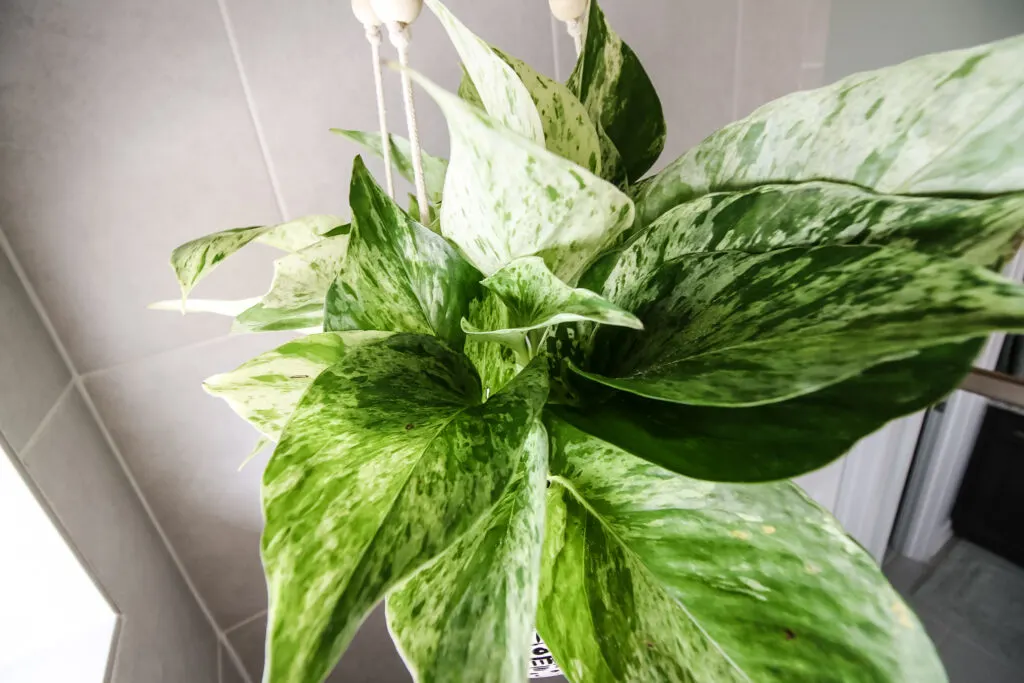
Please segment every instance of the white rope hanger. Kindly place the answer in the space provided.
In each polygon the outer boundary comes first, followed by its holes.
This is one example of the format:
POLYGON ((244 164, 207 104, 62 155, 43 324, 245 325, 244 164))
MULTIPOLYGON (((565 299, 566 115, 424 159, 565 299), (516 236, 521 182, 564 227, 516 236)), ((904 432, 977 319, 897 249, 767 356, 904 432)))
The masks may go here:
POLYGON ((565 23, 567 32, 573 40, 577 56, 582 52, 582 35, 584 20, 588 5, 588 0, 549 0, 549 4, 552 14, 559 20, 565 23))
POLYGON ((412 81, 408 72, 409 62, 409 49, 411 40, 410 25, 418 16, 422 8, 422 0, 371 0, 372 7, 377 16, 387 27, 390 40, 398 52, 399 62, 403 68, 401 75, 403 94, 411 152, 417 201, 420 215, 420 222, 425 225, 429 225, 429 208, 426 192, 422 162, 422 153, 418 130, 412 81))
POLYGON ((366 38, 371 47, 372 62, 375 85, 379 128, 381 139, 382 154, 385 166, 385 179, 387 192, 393 200, 395 195, 392 164, 390 138, 388 131, 383 85, 380 54, 381 37, 381 23, 368 0, 352 0, 352 10, 356 17, 364 26, 366 38))

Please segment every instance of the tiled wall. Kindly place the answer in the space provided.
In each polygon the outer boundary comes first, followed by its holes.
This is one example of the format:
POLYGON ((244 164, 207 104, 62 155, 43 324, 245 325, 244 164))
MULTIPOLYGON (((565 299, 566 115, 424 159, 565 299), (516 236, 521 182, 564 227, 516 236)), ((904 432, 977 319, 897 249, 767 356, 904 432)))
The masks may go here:
POLYGON ((109 596, 121 618, 113 662, 112 683, 179 683, 185 681, 208 683, 217 681, 217 638, 106 441, 7 257, 0 249, 0 386, 0 433, 18 459, 88 569, 109 596))
MULTIPOLYGON (((178 295, 165 260, 174 245, 225 227, 268 223, 313 212, 346 214, 347 178, 356 147, 325 132, 332 126, 373 129, 376 123, 366 42, 346 0, 12 0, 0 4, 0 224, 81 380, 58 407, 63 420, 74 421, 83 396, 91 402, 215 622, 245 661, 251 681, 260 679, 264 593, 257 543, 262 525, 258 496, 262 458, 236 472, 257 437, 222 404, 202 393, 199 381, 281 341, 281 336, 227 337, 224 319, 147 311, 146 304, 178 295)), ((670 131, 662 165, 720 126, 771 98, 820 81, 830 0, 603 0, 610 22, 637 51, 661 93, 670 131)), ((471 28, 550 75, 567 77, 573 62, 571 44, 542 1, 450 0, 448 4, 471 28)), ((8 419, 16 441, 30 438, 29 418, 40 420, 69 383, 67 371, 33 367, 41 350, 28 345, 24 358, 0 350, 0 381, 38 384, 8 419)), ((271 250, 257 245, 230 259, 196 290, 197 297, 237 298, 261 293, 271 276, 271 250)), ((401 680, 400 666, 375 616, 343 665, 346 680, 401 680)), ((453 51, 433 17, 425 16, 413 27, 412 64, 446 87, 455 88, 460 71, 453 51)), ((419 95, 425 148, 440 155, 448 148, 445 126, 437 110, 419 95)), ((387 74, 391 129, 404 131, 400 94, 393 74, 387 74)), ((0 335, 27 335, 30 331, 5 329, 0 335)), ((8 319, 21 320, 27 313, 15 310, 8 319)))

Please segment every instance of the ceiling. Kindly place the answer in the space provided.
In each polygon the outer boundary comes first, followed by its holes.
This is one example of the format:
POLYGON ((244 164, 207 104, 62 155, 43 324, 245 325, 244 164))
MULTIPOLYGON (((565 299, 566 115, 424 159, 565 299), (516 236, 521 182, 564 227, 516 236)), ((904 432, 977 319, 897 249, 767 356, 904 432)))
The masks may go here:
MULTIPOLYGON (((278 335, 227 336, 227 320, 211 316, 182 316, 145 309, 148 303, 178 295, 167 261, 171 248, 194 237, 224 228, 277 222, 309 213, 347 214, 345 195, 355 146, 326 132, 332 126, 373 130, 376 126, 372 78, 364 33, 342 0, 11 0, 0 5, 0 225, 88 394, 200 596, 256 681, 261 674, 265 595, 257 545, 262 525, 258 494, 265 452, 239 473, 238 468, 257 440, 255 432, 200 387, 201 381, 281 342, 278 335)), ((820 84, 829 0, 603 0, 611 23, 639 54, 661 94, 670 131, 664 159, 669 160, 723 124, 784 93, 820 84)), ((547 3, 450 0, 449 5, 474 31, 551 76, 566 78, 574 61, 571 42, 549 17, 547 3)), ((255 244, 227 262, 197 288, 197 297, 238 298, 262 294, 270 280, 273 250, 255 244)), ((426 13, 413 27, 412 66, 454 90, 459 74, 456 58, 435 19, 426 13)), ((377 615, 352 646, 366 662, 345 680, 402 680, 401 667, 377 615)), ((448 139, 440 115, 421 93, 419 108, 425 149, 444 156, 448 139)), ((400 92, 394 74, 386 74, 391 130, 404 131, 400 92)))

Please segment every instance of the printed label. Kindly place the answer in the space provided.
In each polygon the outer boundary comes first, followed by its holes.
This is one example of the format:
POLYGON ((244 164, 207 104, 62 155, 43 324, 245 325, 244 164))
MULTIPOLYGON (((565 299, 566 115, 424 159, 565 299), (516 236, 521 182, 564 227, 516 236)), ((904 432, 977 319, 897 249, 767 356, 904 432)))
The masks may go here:
POLYGON ((562 675, 562 671, 555 662, 552 655, 539 634, 535 633, 531 647, 530 656, 530 664, 529 679, 542 678, 548 678, 562 675))

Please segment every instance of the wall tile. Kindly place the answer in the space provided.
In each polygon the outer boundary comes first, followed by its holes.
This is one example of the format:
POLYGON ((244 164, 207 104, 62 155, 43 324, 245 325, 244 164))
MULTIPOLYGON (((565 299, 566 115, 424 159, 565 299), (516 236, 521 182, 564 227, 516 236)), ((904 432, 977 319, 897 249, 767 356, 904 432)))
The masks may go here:
POLYGON ((216 651, 212 644, 212 631, 123 472, 106 443, 78 391, 71 391, 63 398, 51 420, 24 455, 27 470, 75 544, 94 576, 107 592, 123 617, 115 664, 114 682, 155 681, 174 683, 184 680, 213 683, 216 675, 216 651))
POLYGON ((803 63, 808 64, 823 64, 825 60, 829 29, 829 19, 831 0, 805 0, 805 20, 803 50, 803 63))
POLYGON ((70 381, 70 375, 63 361, 59 355, 5 254, 0 249, 0 430, 16 454, 24 446, 70 381))
MULTIPOLYGON (((332 127, 378 130, 369 48, 362 27, 351 13, 349 3, 320 0, 297 3, 290 0, 227 0, 245 71, 289 215, 295 216, 317 212, 347 212, 347 190, 353 156, 362 151, 352 143, 326 132, 332 127)), ((525 11, 523 4, 450 0, 447 4, 467 26, 491 42, 550 75, 554 66, 548 10, 542 3, 525 11)), ((457 88, 461 72, 456 53, 436 20, 426 8, 412 28, 411 66, 452 91, 457 88)), ((417 89, 417 111, 425 150, 447 157, 447 133, 442 115, 422 90, 417 89)), ((385 85, 390 131, 407 136, 398 74, 385 68, 385 85)), ((397 59, 386 37, 381 51, 385 59, 397 59)), ((370 164, 376 173, 381 167, 375 161, 370 164)))
POLYGON ((805 9, 804 0, 742 0, 739 54, 740 60, 737 82, 737 118, 745 116, 762 104, 800 88, 800 71, 803 60, 805 9))
POLYGON ((210 375, 233 369, 253 356, 290 338, 287 334, 232 336, 208 345, 160 355, 87 377, 85 383, 118 447, 198 589, 224 629, 265 607, 265 590, 259 555, 259 538, 262 528, 259 489, 265 457, 257 458, 239 473, 238 468, 257 440, 257 433, 222 401, 203 392, 201 382, 210 375))
MULTIPOLYGON (((79 370, 84 372, 221 334, 225 324, 211 317, 178 317, 145 310, 147 303, 176 296, 174 280, 166 264, 171 248, 191 238, 220 229, 276 220, 278 213, 217 3, 205 0, 156 0, 134 4, 106 0, 84 3, 65 0, 44 3, 12 2, 0 6, 0 126, 7 144, 0 146, 0 221, 79 370)), ((222 272, 199 290, 201 295, 219 297, 250 296, 264 292, 270 276, 270 249, 258 249, 225 265, 222 272)))
MULTIPOLYGON (((371 613, 358 632, 346 652, 326 683, 407 683, 412 679, 394 645, 387 629, 383 603, 371 613)), ((253 681, 262 677, 265 648, 266 618, 262 617, 230 633, 228 637, 246 666, 253 681)))
POLYGON ((805 65, 801 67, 799 83, 799 88, 802 90, 814 89, 825 85, 824 80, 824 65, 805 65))

